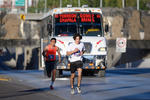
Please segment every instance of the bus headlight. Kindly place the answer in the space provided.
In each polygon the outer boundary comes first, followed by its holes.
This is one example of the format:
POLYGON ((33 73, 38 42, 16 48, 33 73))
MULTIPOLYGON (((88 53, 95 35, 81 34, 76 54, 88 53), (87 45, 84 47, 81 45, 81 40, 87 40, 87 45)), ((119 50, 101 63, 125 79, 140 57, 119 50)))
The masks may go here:
POLYGON ((97 50, 101 52, 107 51, 106 50, 106 48, 105 47, 101 47, 97 50))

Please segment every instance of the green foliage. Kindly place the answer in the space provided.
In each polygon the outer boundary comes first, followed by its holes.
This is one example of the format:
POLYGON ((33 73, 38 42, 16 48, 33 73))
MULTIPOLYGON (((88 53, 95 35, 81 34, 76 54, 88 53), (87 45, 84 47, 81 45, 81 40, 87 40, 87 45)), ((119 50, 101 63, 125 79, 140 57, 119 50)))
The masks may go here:
POLYGON ((116 7, 121 8, 122 6, 122 0, 103 0, 104 2, 103 6, 106 7, 116 7))
POLYGON ((140 8, 143 10, 150 10, 150 8, 146 7, 146 4, 149 3, 150 3, 150 0, 140 0, 140 8))
POLYGON ((30 7, 29 9, 28 7, 28 12, 33 13, 35 13, 36 8, 34 7, 30 7))
MULTIPOLYGON (((122 6, 122 0, 103 0, 103 7, 116 7, 121 8, 122 6)), ((90 7, 100 7, 100 0, 80 0, 80 6, 84 5, 88 5, 90 7)), ((37 7, 33 7, 29 8, 29 12, 35 12, 35 10, 38 10, 38 12, 42 12, 44 11, 45 1, 46 0, 39 0, 38 6, 37 7)), ((47 0, 47 6, 48 10, 54 8, 56 8, 60 6, 60 0, 47 0)), ((72 4, 73 7, 78 7, 78 0, 62 0, 62 7, 66 7, 68 4, 72 4)), ((145 6, 147 5, 145 4, 150 3, 150 0, 140 0, 140 9, 145 10, 150 10, 150 9, 145 6)), ((136 7, 136 2, 137 4, 136 0, 125 0, 125 3, 126 7, 136 7)))
POLYGON ((126 0, 126 2, 125 2, 127 7, 136 7, 137 0, 126 0))

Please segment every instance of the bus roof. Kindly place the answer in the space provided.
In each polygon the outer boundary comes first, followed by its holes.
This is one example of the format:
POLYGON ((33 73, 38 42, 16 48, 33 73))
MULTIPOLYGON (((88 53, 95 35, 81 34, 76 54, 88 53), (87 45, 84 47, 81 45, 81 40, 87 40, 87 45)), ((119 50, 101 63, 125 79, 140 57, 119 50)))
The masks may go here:
POLYGON ((94 13, 98 13, 102 14, 102 10, 99 8, 89 8, 75 7, 69 8, 65 7, 67 8, 55 8, 52 10, 52 14, 59 14, 63 13, 76 12, 89 12, 90 11, 94 13))

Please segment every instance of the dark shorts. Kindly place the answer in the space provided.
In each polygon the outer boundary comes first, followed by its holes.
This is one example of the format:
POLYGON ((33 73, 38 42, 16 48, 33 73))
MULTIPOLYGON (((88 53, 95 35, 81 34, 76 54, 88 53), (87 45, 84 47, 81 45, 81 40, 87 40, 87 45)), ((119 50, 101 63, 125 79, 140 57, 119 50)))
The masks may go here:
POLYGON ((51 75, 51 73, 55 68, 56 70, 56 61, 46 61, 45 64, 45 68, 47 69, 45 69, 48 77, 52 76, 51 75))
POLYGON ((82 68, 83 66, 83 62, 81 61, 74 61, 76 62, 71 62, 70 65, 71 73, 75 73, 75 72, 78 68, 82 68))

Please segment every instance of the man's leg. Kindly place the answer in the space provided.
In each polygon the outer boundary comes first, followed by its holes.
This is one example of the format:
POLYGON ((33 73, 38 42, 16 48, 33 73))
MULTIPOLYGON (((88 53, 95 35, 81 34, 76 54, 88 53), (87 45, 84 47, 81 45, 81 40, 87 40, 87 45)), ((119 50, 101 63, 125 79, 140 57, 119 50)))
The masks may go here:
POLYGON ((54 82, 56 78, 56 70, 55 68, 52 72, 52 82, 54 82))
POLYGON ((71 94, 74 94, 75 92, 74 88, 74 84, 75 72, 73 73, 71 73, 70 81, 71 87, 71 94))
POLYGON ((52 62, 51 65, 51 69, 52 75, 51 80, 50 89, 54 90, 52 89, 54 89, 53 86, 56 76, 56 67, 54 62, 52 62))
POLYGON ((46 64, 45 68, 47 75, 50 79, 51 76, 51 68, 50 63, 46 62, 45 61, 45 66, 46 64))
POLYGON ((55 68, 52 72, 52 75, 50 88, 51 89, 53 90, 54 89, 53 86, 56 76, 56 70, 55 68))
POLYGON ((78 73, 78 85, 77 83, 78 87, 80 87, 82 76, 82 68, 79 68, 77 69, 78 73))
POLYGON ((74 88, 74 83, 75 73, 71 73, 70 81, 71 87, 72 88, 74 88))
POLYGON ((71 94, 74 94, 75 93, 74 90, 75 92, 74 87, 74 81, 76 68, 75 67, 75 63, 71 63, 70 66, 71 73, 70 80, 71 90, 71 94))
POLYGON ((77 86, 78 84, 77 88, 77 92, 80 93, 81 93, 81 88, 80 87, 82 76, 82 68, 79 68, 77 69, 78 73, 78 82, 77 86))

